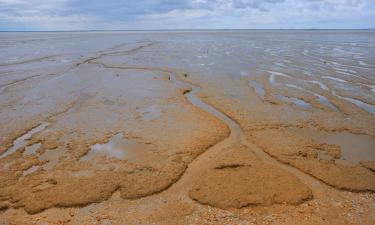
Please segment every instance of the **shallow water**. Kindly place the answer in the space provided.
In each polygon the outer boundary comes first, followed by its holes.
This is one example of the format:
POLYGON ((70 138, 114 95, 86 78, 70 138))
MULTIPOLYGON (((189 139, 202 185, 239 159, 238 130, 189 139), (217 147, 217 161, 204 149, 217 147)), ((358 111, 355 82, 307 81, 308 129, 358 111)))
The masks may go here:
POLYGON ((4 157, 13 153, 22 148, 26 146, 28 142, 28 139, 30 139, 32 135, 41 131, 45 129, 49 124, 50 123, 43 122, 38 126, 32 129, 23 135, 19 137, 13 142, 13 146, 11 147, 0 156, 0 158, 4 157))
POLYGON ((333 91, 332 94, 336 97, 340 99, 346 100, 347 101, 372 114, 375 115, 375 106, 370 104, 368 104, 360 100, 348 97, 344 97, 337 94, 333 91))
POLYGON ((28 156, 36 153, 39 148, 41 147, 41 143, 39 143, 29 146, 26 147, 24 153, 23 151, 23 156, 28 156))
POLYGON ((305 81, 308 82, 319 85, 319 87, 323 90, 329 90, 327 86, 321 82, 319 81, 314 80, 312 81, 305 81))
POLYGON ((91 147, 88 153, 81 157, 79 161, 85 161, 90 160, 97 156, 105 156, 109 158, 116 158, 121 160, 138 161, 137 156, 142 157, 146 151, 150 150, 150 146, 146 144, 142 143, 135 139, 130 139, 124 138, 122 134, 120 133, 113 136, 107 143, 101 144, 96 144, 91 147))
MULTIPOLYGON (((135 209, 144 209, 144 203, 165 197, 174 206, 174 194, 185 193, 200 175, 189 170, 205 172, 205 164, 216 163, 210 152, 221 152, 225 147, 243 145, 258 156, 260 163, 270 163, 297 176, 312 189, 315 198, 318 202, 332 192, 332 188, 319 189, 319 180, 305 174, 313 171, 299 170, 278 160, 280 155, 271 150, 279 143, 270 141, 273 137, 263 137, 271 146, 266 153, 246 138, 263 147, 258 138, 254 138, 258 130, 288 126, 289 122, 301 126, 315 123, 332 127, 356 127, 356 116, 364 118, 358 126, 365 132, 372 131, 371 127, 367 129, 366 120, 372 122, 371 116, 357 110, 359 116, 351 114, 350 109, 358 106, 340 103, 348 100, 332 95, 334 91, 343 96, 372 104, 370 89, 374 86, 373 72, 349 61, 360 52, 371 65, 374 43, 372 33, 308 32, 245 32, 170 32, 115 33, 105 32, 94 34, 88 33, 78 33, 47 34, 45 39, 29 45, 15 43, 4 47, 1 59, 18 55, 23 55, 13 60, 14 66, 0 65, 0 86, 14 82, 10 88, 4 88, 0 96, 1 111, 0 119, 5 126, 10 118, 17 118, 20 129, 24 120, 48 118, 52 125, 41 138, 42 142, 53 136, 61 146, 53 150, 46 150, 38 159, 47 162, 43 165, 33 166, 21 172, 32 184, 43 178, 56 176, 59 185, 50 190, 82 192, 78 185, 61 184, 59 174, 92 184, 91 179, 103 179, 96 181, 105 185, 112 181, 96 175, 102 169, 128 169, 128 161, 134 162, 149 154, 147 163, 136 163, 140 166, 152 164, 158 184, 170 177, 168 173, 187 168, 186 172, 175 177, 167 193, 134 202, 135 209), (103 135, 115 131, 131 131, 138 138, 131 138, 123 133, 115 135, 107 141, 94 144, 78 163, 75 158, 75 144, 80 141, 84 144, 94 139, 103 140, 103 135), (222 130, 211 129, 221 122, 230 128, 229 136, 211 147, 203 149, 204 142, 222 130), (55 77, 41 77, 26 79, 31 73, 36 74, 49 70, 66 71, 61 65, 70 65, 74 69, 55 77), (190 87, 191 91, 184 94, 186 101, 182 99, 181 89, 173 89, 173 85, 165 77, 174 70, 181 82, 170 76, 175 85, 190 87), (176 126, 178 120, 187 121, 194 117, 199 119, 205 129, 190 130, 191 125, 176 126), (145 39, 154 45, 135 51, 114 48, 115 44, 144 45, 145 39), (98 51, 103 49, 110 55, 91 61, 82 61, 98 55, 98 51), (59 53, 50 60, 35 61, 36 57, 59 53), (279 104, 268 97, 280 95, 287 104, 279 104), (30 46, 42 49, 40 55, 29 54, 30 46), (364 80, 361 76, 366 77, 369 86, 352 89, 364 80), (169 112, 163 104, 174 104, 179 110, 169 112), (170 171, 169 159, 173 160, 172 170, 167 173, 157 171, 163 167, 170 171), (323 111, 318 102, 329 108, 338 107, 336 111, 323 111), (61 49, 49 51, 45 47, 54 46, 61 49), (124 52, 111 56, 112 50, 124 52), (153 151, 160 156, 160 160, 149 152, 153 151), (49 40, 60 35, 65 39, 49 40), (260 102, 256 95, 267 98, 260 102), (214 122, 209 114, 220 120, 214 122), (63 111, 71 104, 72 110, 63 111), (184 166, 175 168, 175 162, 184 166), (322 76, 332 77, 337 79, 326 79, 322 76), (250 96, 251 86, 255 93, 250 96), (50 170, 39 173, 38 169, 50 170), (169 199, 169 193, 173 193, 173 198, 169 199), (187 176, 194 179, 182 180, 187 176), (13 71, 10 76, 6 71, 13 71), (82 62, 81 66, 73 66, 82 62)), ((336 139, 325 133, 317 137, 318 142, 337 143, 343 146, 343 158, 338 162, 373 160, 366 149, 359 155, 357 148, 367 149, 359 144, 367 142, 364 138, 345 136, 336 139), (358 138, 359 145, 345 150, 345 145, 354 144, 358 138)), ((142 169, 136 170, 134 182, 138 182, 138 174, 146 177, 139 180, 144 184, 155 184, 142 169)), ((46 34, 24 34, 20 36, 13 34, 9 40, 28 39, 46 34)), ((38 154, 38 144, 26 148, 24 155, 38 154)), ((18 186, 19 191, 10 194, 24 193, 35 188, 18 186)), ((68 208, 74 202, 59 194, 68 208)), ((48 182, 40 186, 46 188, 56 185, 48 182)), ((320 159, 328 156, 319 152, 320 159)), ((8 133, 2 129, 0 136, 8 133)), ((27 156, 23 160, 32 160, 27 156)))
MULTIPOLYGON (((375 116, 374 101, 375 79, 373 75, 375 71, 374 65, 375 31, 244 31, 158 32, 116 32, 6 33, 0 35, 0 45, 3 54, 0 55, 0 88, 3 92, 0 96, 0 104, 5 107, 0 119, 5 124, 11 116, 18 118, 26 118, 25 110, 30 118, 46 113, 70 101, 69 94, 76 100, 74 108, 78 111, 88 103, 95 112, 96 90, 104 95, 109 94, 108 90, 102 91, 100 85, 87 91, 92 84, 82 71, 95 66, 83 60, 105 53, 116 57, 103 57, 99 60, 112 65, 154 68, 170 68, 187 71, 195 75, 202 75, 202 80, 208 81, 218 75, 244 79, 254 90, 257 95, 262 98, 267 94, 278 96, 281 100, 299 106, 292 109, 310 109, 306 113, 318 110, 297 96, 299 91, 309 92, 315 99, 328 108, 333 109, 338 113, 351 111, 336 102, 352 102, 354 107, 362 108, 375 116), (47 71, 52 74, 64 74, 64 76, 49 77, 45 76, 30 78, 30 76, 43 74, 47 71), (297 92, 288 97, 279 92, 280 87, 288 88, 288 92, 297 92), (143 49, 129 52, 129 49, 147 46, 143 49), (249 80, 254 74, 260 82, 249 80), (20 93, 19 100, 14 99, 15 93, 20 93), (72 76, 67 76, 63 71, 71 71, 72 76), (337 90, 346 90, 344 96, 337 90), (358 88, 361 82, 366 84, 358 88), (75 67, 81 62, 81 67, 75 67), (153 43, 149 47, 146 43, 153 43)), ((121 159, 129 159, 129 150, 116 149, 110 143, 94 145, 86 157, 92 154, 100 154, 121 159)), ((142 121, 157 121, 162 115, 162 106, 153 105, 136 109, 142 121)), ((37 145, 27 147, 27 135, 16 139, 14 145, 4 153, 0 158, 26 146, 25 155, 31 155, 38 151, 37 145)), ((58 150, 47 150, 42 158, 50 161, 45 167, 53 167, 64 154, 58 150)), ((97 81, 117 87, 110 82, 113 78, 110 74, 113 68, 109 68, 99 76, 94 75, 96 68, 87 72, 90 76, 101 79, 97 81)), ((109 108, 116 105, 117 100, 126 98, 120 95, 122 89, 117 89, 109 99, 102 98, 101 102, 109 108)), ((227 119, 190 96, 198 90, 194 87, 192 92, 186 95, 193 103, 206 109, 229 124, 227 119)), ((135 95, 147 98, 163 91, 145 88, 133 91, 135 95)), ((230 88, 234 91, 229 95, 240 102, 245 98, 234 86, 230 88)), ((143 72, 137 71, 131 76, 138 76, 143 72)), ((124 146, 133 145, 125 139, 124 146)), ((123 76, 113 74, 118 80, 123 76)), ((99 121, 104 118, 92 116, 99 121)), ((7 131, 0 130, 0 135, 7 131)))
POLYGON ((323 105, 328 107, 329 108, 334 109, 332 110, 338 111, 338 110, 327 98, 323 96, 318 94, 313 94, 318 97, 319 102, 323 105))
POLYGON ((294 104, 294 105, 307 109, 311 108, 311 105, 308 103, 302 100, 297 98, 291 97, 280 95, 276 95, 276 97, 283 101, 294 104))
POLYGON ((252 80, 252 81, 249 82, 249 85, 253 88, 256 93, 260 98, 264 98, 265 92, 262 84, 261 84, 257 82, 252 80))
MULTIPOLYGON (((337 111, 338 109, 325 97, 312 91, 310 91, 308 90, 292 84, 286 84, 284 85, 290 88, 294 88, 301 91, 306 92, 313 95, 317 97, 319 102, 323 105, 327 107, 337 111)), ((282 99, 290 102, 302 107, 309 108, 310 108, 310 104, 307 103, 299 99, 295 98, 286 97, 286 99, 282 99)))
MULTIPOLYGON (((340 146, 342 158, 337 161, 345 163, 347 162, 352 163, 358 163, 362 161, 375 161, 375 138, 365 135, 360 135, 354 134, 347 132, 328 132, 310 128, 291 128, 290 130, 304 136, 312 139, 320 143, 324 143, 336 145, 340 146)), ((324 158, 324 154, 320 155, 324 158)))
MULTIPOLYGON (((85 57, 94 53, 117 49, 112 46, 120 46, 119 49, 125 46, 131 46, 142 40, 148 40, 157 43, 144 52, 138 53, 137 58, 130 57, 118 58, 122 62, 126 62, 131 65, 143 61, 157 67, 184 69, 207 75, 224 74, 231 76, 245 77, 262 72, 267 72, 270 84, 283 83, 281 77, 292 79, 299 83, 305 82, 318 85, 323 91, 331 91, 336 89, 337 85, 344 85, 349 89, 357 84, 350 78, 366 80, 367 85, 375 85, 375 80, 373 76, 375 69, 369 65, 374 65, 375 32, 371 31, 349 31, 217 31, 183 32, 174 31, 166 32, 107 32, 21 33, 8 33, 0 35, 0 45, 4 54, 0 58, 0 74, 14 68, 5 65, 11 63, 17 63, 17 70, 30 68, 30 62, 37 59, 43 59, 33 63, 38 65, 65 65, 72 64, 85 57), (149 57, 149 52, 161 57, 149 57)), ((0 78, 0 88, 3 82, 0 78)))
POLYGON ((23 172, 22 176, 26 176, 33 173, 39 169, 39 167, 34 165, 32 166, 28 169, 24 171, 23 172))
POLYGON ((122 134, 118 134, 114 136, 106 143, 104 144, 96 144, 90 148, 90 151, 80 159, 80 161, 84 161, 89 160, 98 155, 104 155, 110 157, 114 157, 120 159, 125 159, 126 155, 126 148, 128 144, 127 140, 123 138, 122 134))

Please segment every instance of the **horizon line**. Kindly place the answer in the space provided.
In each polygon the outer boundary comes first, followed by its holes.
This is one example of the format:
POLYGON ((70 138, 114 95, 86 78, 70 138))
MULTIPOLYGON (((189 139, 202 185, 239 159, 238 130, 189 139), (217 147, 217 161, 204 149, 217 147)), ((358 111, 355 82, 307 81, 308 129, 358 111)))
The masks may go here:
POLYGON ((311 31, 318 30, 316 31, 323 30, 321 31, 328 30, 344 30, 342 31, 349 30, 375 30, 375 28, 260 28, 238 29, 234 29, 228 28, 230 29, 115 29, 111 30, 111 29, 106 30, 108 29, 76 30, 0 30, 0 32, 106 32, 127 31, 241 31, 262 30, 294 30, 298 31, 299 30, 311 31))

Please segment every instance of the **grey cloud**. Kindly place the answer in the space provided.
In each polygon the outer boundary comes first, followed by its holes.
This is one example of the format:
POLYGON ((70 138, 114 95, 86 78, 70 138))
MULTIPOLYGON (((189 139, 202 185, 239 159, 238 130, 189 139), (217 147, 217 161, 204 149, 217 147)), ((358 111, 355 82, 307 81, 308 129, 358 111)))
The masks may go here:
POLYGON ((193 5, 194 5, 199 8, 210 9, 212 10, 220 8, 237 9, 244 9, 251 8, 255 9, 266 10, 268 6, 277 3, 285 2, 285 0, 197 0, 195 1, 193 0, 193 5))

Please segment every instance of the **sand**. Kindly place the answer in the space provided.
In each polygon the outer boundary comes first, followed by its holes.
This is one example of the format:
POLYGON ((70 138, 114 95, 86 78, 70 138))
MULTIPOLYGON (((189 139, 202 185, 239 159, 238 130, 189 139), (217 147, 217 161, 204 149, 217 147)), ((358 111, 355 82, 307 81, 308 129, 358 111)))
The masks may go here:
POLYGON ((331 52, 355 49, 359 57, 372 56, 366 47, 373 32, 363 33, 338 32, 338 42, 325 42, 337 37, 329 33, 281 32, 278 40, 273 32, 254 32, 167 32, 29 33, 25 36, 15 33, 2 34, 0 40, 7 55, 0 55, 0 224, 375 224, 375 176, 374 172, 375 154, 374 80, 375 64, 370 62, 360 66, 353 56, 343 55, 337 57, 331 52), (359 45, 347 45, 357 36, 359 45))

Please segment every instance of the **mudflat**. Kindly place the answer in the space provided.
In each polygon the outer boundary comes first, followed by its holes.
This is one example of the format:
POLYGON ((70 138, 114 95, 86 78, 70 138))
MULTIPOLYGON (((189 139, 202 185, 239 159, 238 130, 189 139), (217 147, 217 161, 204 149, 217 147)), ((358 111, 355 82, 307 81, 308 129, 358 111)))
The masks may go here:
POLYGON ((375 31, 246 31, 84 32, 0 33, 0 224, 375 224, 375 31))

